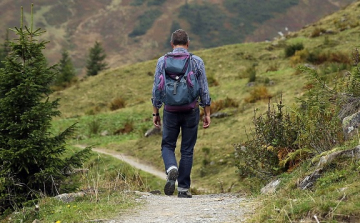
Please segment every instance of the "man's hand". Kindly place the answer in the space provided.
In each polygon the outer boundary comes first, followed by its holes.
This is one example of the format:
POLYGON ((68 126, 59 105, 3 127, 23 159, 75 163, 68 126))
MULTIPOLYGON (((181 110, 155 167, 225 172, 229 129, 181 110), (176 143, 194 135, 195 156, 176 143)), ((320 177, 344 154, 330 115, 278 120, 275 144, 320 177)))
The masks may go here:
POLYGON ((154 127, 161 128, 161 120, 160 116, 153 116, 153 124, 156 126, 154 127))
POLYGON ((205 129, 209 127, 211 122, 211 120, 210 115, 204 115, 203 120, 203 128, 205 129))
POLYGON ((210 106, 206 106, 204 109, 203 125, 204 130, 205 129, 209 127, 211 122, 210 115, 210 106))

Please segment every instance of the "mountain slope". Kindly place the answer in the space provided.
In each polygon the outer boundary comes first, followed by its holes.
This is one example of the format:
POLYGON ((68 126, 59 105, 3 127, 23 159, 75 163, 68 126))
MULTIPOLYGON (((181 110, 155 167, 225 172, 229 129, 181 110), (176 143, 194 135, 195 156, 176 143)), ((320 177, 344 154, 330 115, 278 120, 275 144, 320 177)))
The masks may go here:
MULTIPOLYGON (((89 49, 97 41, 102 42, 108 56, 107 61, 111 67, 152 59, 170 50, 168 42, 171 30, 181 27, 189 31, 192 46, 194 50, 228 44, 239 43, 243 41, 255 41, 268 39, 277 35, 277 30, 281 30, 286 26, 293 31, 304 25, 314 21, 318 18, 335 10, 353 1, 354 0, 325 0, 319 5, 317 1, 300 0, 298 5, 296 0, 287 2, 276 0, 250 1, 220 0, 204 1, 198 0, 186 1, 164 0, 160 1, 148 0, 108 0, 104 1, 88 0, 62 0, 34 1, 34 26, 43 28, 48 31, 44 38, 51 41, 46 54, 51 64, 56 62, 61 58, 61 49, 68 49, 77 69, 82 72, 89 49)), ((2 18, 0 22, 0 37, 5 35, 5 28, 19 26, 20 14, 20 6, 24 6, 25 20, 30 23, 30 3, 24 0, 17 1, 3 0, 0 4, 2 18)))
MULTIPOLYGON (((267 100, 260 100, 250 104, 247 99, 256 93, 256 89, 266 89, 266 93, 272 97, 272 103, 282 99, 284 104, 290 106, 305 92, 307 76, 298 74, 292 58, 285 58, 284 50, 287 46, 301 42, 309 52, 339 52, 339 55, 351 55, 351 51, 356 47, 360 27, 356 19, 360 9, 357 2, 338 12, 334 13, 315 23, 297 32, 289 34, 286 38, 270 42, 236 44, 192 52, 201 56, 205 62, 208 79, 213 83, 210 88, 213 104, 218 106, 221 112, 229 115, 223 118, 213 118, 211 127, 206 130, 200 130, 194 163, 194 179, 199 187, 209 188, 213 190, 228 187, 233 183, 237 184, 238 179, 233 161, 234 145, 246 140, 247 132, 251 130, 253 114, 256 109, 259 115, 268 108, 267 100), (255 66, 256 75, 255 88, 248 84, 250 76, 247 70, 255 66), (220 109, 223 104, 231 105, 229 107, 220 109), (315 35, 317 30, 325 30, 315 35), (333 30, 326 34, 326 30, 333 30)), ((156 60, 150 60, 143 62, 111 69, 93 77, 86 78, 81 82, 63 91, 54 93, 52 97, 61 98, 60 105, 62 116, 57 122, 58 127, 65 126, 70 123, 79 122, 79 132, 76 143, 99 145, 134 156, 145 162, 162 169, 162 161, 159 155, 160 136, 148 138, 143 137, 146 130, 152 128, 151 117, 151 91, 156 60), (126 107, 112 112, 109 105, 116 100, 125 101, 126 107), (131 132, 126 134, 119 134, 127 124, 133 127, 131 132), (98 126, 98 134, 92 134, 91 130, 93 125, 98 126), (108 132, 107 137, 101 137, 99 132, 108 132)), ((219 110, 212 110, 213 113, 219 110)))

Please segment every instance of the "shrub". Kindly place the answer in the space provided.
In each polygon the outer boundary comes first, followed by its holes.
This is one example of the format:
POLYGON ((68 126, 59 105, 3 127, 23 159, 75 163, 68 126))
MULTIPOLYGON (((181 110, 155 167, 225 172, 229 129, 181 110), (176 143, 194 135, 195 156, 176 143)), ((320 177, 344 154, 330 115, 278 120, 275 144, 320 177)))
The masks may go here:
MULTIPOLYGON (((355 69, 345 87, 343 85, 343 79, 331 78, 326 78, 325 74, 320 73, 313 69, 304 66, 299 69, 309 74, 308 90, 302 97, 298 99, 298 105, 290 109, 291 113, 286 114, 282 111, 284 106, 281 102, 272 111, 269 104, 268 111, 264 114, 254 118, 254 131, 248 135, 248 141, 235 145, 235 161, 241 177, 256 177, 260 179, 266 180, 282 172, 291 170, 301 162, 315 155, 330 150, 336 146, 340 146, 344 144, 344 137, 341 120, 345 117, 357 111, 360 107, 360 68, 355 69)), ((354 62, 358 66, 360 59, 359 53, 356 49, 353 54, 354 62)))
POLYGON ((260 86, 256 87, 252 90, 251 91, 249 96, 247 97, 245 97, 244 101, 247 103, 254 103, 260 100, 268 99, 272 98, 272 95, 270 94, 265 86, 260 86))
POLYGON ((154 22, 162 13, 161 11, 156 9, 152 9, 152 10, 145 11, 144 14, 140 15, 137 20, 138 22, 134 29, 128 36, 130 37, 134 37, 143 35, 150 29, 154 22))
POLYGON ((135 6, 139 6, 143 4, 146 0, 132 0, 130 3, 130 5, 135 6))
POLYGON ((290 57, 294 55, 296 51, 299 51, 304 49, 304 47, 302 43, 296 43, 285 47, 285 57, 290 57))
POLYGON ((134 130, 134 126, 133 121, 129 120, 127 121, 126 121, 123 127, 119 129, 117 129, 114 133, 115 135, 120 134, 127 134, 133 131, 134 130))
POLYGON ((270 178, 275 175, 276 175, 290 167, 290 163, 280 167, 280 161, 289 153, 296 150, 299 147, 295 144, 297 137, 296 129, 293 128, 294 123, 289 114, 286 114, 282 111, 283 107, 281 100, 276 109, 271 108, 269 104, 267 113, 256 118, 256 112, 255 114, 253 123, 255 128, 254 133, 250 136, 247 137, 251 139, 235 146, 235 150, 236 166, 238 167, 240 176, 245 177, 257 177, 265 180, 270 178))
POLYGON ((158 6, 162 5, 166 0, 150 0, 147 2, 147 6, 154 6, 152 5, 158 6))
POLYGON ((294 66, 298 64, 306 61, 309 56, 309 52, 305 49, 297 51, 296 51, 294 55, 290 58, 290 63, 294 66))
POLYGON ((321 35, 321 34, 325 32, 326 31, 322 28, 320 28, 316 27, 312 32, 310 35, 311 38, 317 37, 321 35))
POLYGON ((124 108, 126 103, 125 104, 125 100, 121 98, 118 98, 120 97, 114 99, 109 103, 108 108, 112 111, 117 110, 121 108, 124 108))
POLYGON ((267 69, 266 68, 266 72, 269 72, 278 71, 279 67, 279 64, 277 63, 271 63, 267 69))
POLYGON ((209 75, 208 77, 207 75, 207 79, 209 87, 218 86, 219 84, 219 82, 215 79, 213 75, 209 75))
POLYGON ((248 79, 249 84, 251 82, 255 82, 256 80, 256 72, 255 67, 251 67, 246 70, 246 75, 247 73, 249 80, 248 79))
POLYGON ((88 123, 88 129, 90 138, 91 136, 92 135, 96 135, 100 132, 101 122, 99 120, 95 119, 93 120, 92 121, 88 123))
POLYGON ((307 60, 308 61, 315 64, 322 64, 327 62, 331 62, 347 64, 351 64, 352 59, 345 53, 341 52, 334 52, 326 51, 328 52, 320 51, 314 51, 309 54, 307 60))
POLYGON ((227 97, 224 99, 223 99, 215 101, 212 102, 210 107, 211 111, 211 113, 214 113, 226 108, 233 107, 238 107, 238 101, 237 103, 234 99, 227 97))
POLYGON ((101 107, 99 106, 95 106, 89 109, 84 112, 86 116, 87 115, 94 115, 98 114, 101 110, 101 107))

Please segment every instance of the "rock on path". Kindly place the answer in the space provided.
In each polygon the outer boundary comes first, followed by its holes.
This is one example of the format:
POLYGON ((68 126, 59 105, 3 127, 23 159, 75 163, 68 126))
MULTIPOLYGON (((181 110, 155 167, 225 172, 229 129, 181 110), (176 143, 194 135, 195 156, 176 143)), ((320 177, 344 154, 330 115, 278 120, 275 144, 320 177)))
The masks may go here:
POLYGON ((188 223, 207 223, 214 222, 219 223, 246 222, 246 218, 251 214, 253 209, 249 199, 232 194, 193 195, 193 198, 177 198, 177 196, 154 195, 149 193, 141 193, 143 194, 137 201, 144 204, 128 212, 124 213, 117 219, 105 221, 108 223, 115 223, 119 222, 126 223, 161 223, 165 222, 188 223))

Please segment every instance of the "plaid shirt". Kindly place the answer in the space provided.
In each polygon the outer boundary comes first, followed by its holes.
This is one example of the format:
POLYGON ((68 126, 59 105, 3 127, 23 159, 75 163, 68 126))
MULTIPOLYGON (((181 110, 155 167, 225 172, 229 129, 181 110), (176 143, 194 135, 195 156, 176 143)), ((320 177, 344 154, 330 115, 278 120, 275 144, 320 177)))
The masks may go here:
MULTIPOLYGON (((199 104, 201 107, 210 106, 211 102, 211 100, 209 92, 207 79, 203 60, 199 57, 195 55, 192 55, 193 68, 194 70, 193 71, 196 75, 198 79, 200 88, 200 102, 199 104)), ((158 59, 154 77, 154 81, 152 93, 152 102, 153 106, 160 109, 163 103, 160 98, 156 98, 155 95, 155 91, 157 87, 155 83, 159 83, 159 78, 162 74, 163 67, 164 63, 164 56, 163 56, 158 59)), ((187 49, 181 48, 176 48, 171 52, 176 53, 188 53, 187 49)))

